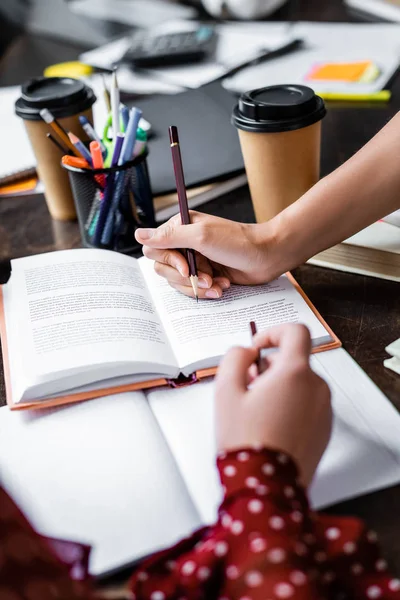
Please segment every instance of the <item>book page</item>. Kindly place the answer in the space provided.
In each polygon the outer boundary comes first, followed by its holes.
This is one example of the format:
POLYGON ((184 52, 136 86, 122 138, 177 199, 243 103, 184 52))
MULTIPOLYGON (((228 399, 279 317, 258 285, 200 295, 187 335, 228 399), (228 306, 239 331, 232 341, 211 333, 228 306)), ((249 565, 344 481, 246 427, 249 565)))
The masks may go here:
POLYGON ((139 373, 175 373, 177 369, 169 343, 136 260, 120 254, 103 250, 84 249, 55 252, 12 261, 12 274, 9 282, 3 289, 4 306, 14 403, 23 399, 32 399, 99 381, 139 373))
MULTIPOLYGON (((331 439, 319 466, 310 490, 311 504, 315 509, 400 483, 400 416, 395 408, 344 349, 339 348, 311 356, 311 367, 326 380, 331 390, 334 424, 331 439)), ((150 405, 178 465, 193 500, 205 523, 213 523, 217 517, 217 511, 222 495, 216 464, 216 444, 214 430, 214 383, 202 382, 176 390, 160 389, 147 393, 150 405)))
POLYGON ((303 323, 309 327, 314 345, 331 342, 329 334, 287 277, 283 276, 268 284, 256 286, 233 286, 223 294, 222 298, 214 300, 199 300, 198 304, 194 299, 186 297, 169 286, 166 281, 154 272, 152 261, 141 258, 139 263, 144 274, 156 306, 181 368, 185 373, 185 367, 201 362, 203 366, 215 366, 215 359, 222 356, 233 345, 249 345, 250 341, 249 322, 254 319, 259 331, 280 323, 303 323))
POLYGON ((6 407, 0 409, 0 463, 1 481, 39 533, 58 538, 88 543, 93 548, 89 566, 91 575, 102 575, 132 563, 148 554, 175 543, 201 525, 199 516, 186 488, 173 457, 143 394, 130 392, 106 397, 57 409, 37 411, 11 411, 6 407))

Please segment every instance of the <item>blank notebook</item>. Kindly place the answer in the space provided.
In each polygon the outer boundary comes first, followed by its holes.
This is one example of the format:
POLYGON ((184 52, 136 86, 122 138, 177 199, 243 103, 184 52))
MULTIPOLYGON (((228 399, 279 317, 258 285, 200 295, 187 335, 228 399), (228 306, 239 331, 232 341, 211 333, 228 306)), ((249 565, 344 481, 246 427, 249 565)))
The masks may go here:
POLYGON ((28 139, 23 122, 14 112, 14 103, 20 95, 21 90, 19 86, 14 87, 0 88, 0 118, 3 143, 8 145, 3 145, 0 163, 0 185, 12 182, 34 173, 36 160, 28 139))
MULTIPOLYGON (((176 541, 200 526, 214 521, 221 494, 215 463, 215 444, 213 418, 213 382, 208 382, 174 390, 159 390, 149 393, 131 392, 38 413, 9 411, 7 407, 0 409, 0 472, 3 483, 40 532, 48 535, 93 544, 90 566, 91 573, 96 576, 108 574, 176 541)), ((400 416, 387 399, 343 349, 338 349, 311 356, 313 369, 327 379, 332 391, 335 417, 332 437, 311 489, 312 504, 318 508, 338 501, 392 485, 400 481, 400 416)))

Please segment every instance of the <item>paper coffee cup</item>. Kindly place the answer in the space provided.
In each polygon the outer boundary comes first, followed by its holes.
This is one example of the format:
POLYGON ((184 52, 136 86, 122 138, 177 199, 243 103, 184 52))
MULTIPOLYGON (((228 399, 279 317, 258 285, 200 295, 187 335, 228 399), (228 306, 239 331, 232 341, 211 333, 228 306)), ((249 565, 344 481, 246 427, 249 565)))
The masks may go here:
POLYGON ((88 140, 80 125, 78 117, 82 114, 92 121, 92 106, 96 99, 93 90, 81 81, 70 78, 45 77, 32 80, 22 86, 21 97, 16 101, 15 108, 16 114, 22 118, 36 158, 38 175, 44 185, 46 202, 50 213, 54 219, 63 220, 71 220, 76 218, 76 212, 67 172, 61 166, 62 152, 46 137, 47 133, 55 134, 52 128, 41 119, 40 112, 43 108, 48 109, 64 129, 73 133, 83 140, 88 140))
POLYGON ((326 114, 324 102, 311 88, 299 85, 279 85, 259 89, 243 94, 233 111, 232 123, 237 127, 255 214, 257 222, 263 222, 272 218, 299 198, 318 181, 320 169, 321 120, 326 114))

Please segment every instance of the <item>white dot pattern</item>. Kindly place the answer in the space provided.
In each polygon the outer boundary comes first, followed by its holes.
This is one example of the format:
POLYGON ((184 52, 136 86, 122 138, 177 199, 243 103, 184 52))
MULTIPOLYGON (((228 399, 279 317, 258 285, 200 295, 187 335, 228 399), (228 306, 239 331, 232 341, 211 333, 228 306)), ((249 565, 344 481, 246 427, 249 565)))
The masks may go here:
POLYGON ((398 579, 391 579, 388 584, 388 586, 391 591, 396 592, 400 590, 400 580, 398 579))
POLYGON ((289 575, 290 582, 296 586, 301 586, 306 584, 307 582, 307 576, 304 572, 299 570, 294 570, 296 571, 291 572, 290 577, 289 575))
POLYGON ((293 586, 290 584, 285 582, 283 583, 279 583, 275 586, 274 591, 275 594, 277 598, 284 599, 289 598, 293 596, 295 591, 293 586))
POLYGON ((255 553, 259 553, 265 551, 267 547, 267 543, 265 539, 261 537, 256 537, 250 541, 250 550, 255 553))
POLYGON ((261 513, 264 507, 264 505, 260 500, 254 499, 250 500, 248 504, 248 511, 254 514, 258 514, 261 513))
POLYGON ((233 477, 236 475, 237 471, 236 467, 232 465, 228 465, 224 467, 224 474, 228 477, 233 477))
POLYGON ((355 553, 356 549, 356 544, 353 542, 346 542, 343 546, 343 550, 345 554, 351 554, 355 553))
POLYGON ((270 563, 274 564, 278 564, 284 562, 286 559, 286 552, 284 549, 280 548, 274 548, 267 552, 267 557, 270 563))
POLYGON ((237 453, 237 459, 241 462, 246 462, 249 460, 250 456, 250 455, 248 452, 244 451, 237 453))
POLYGON ((243 532, 244 528, 244 526, 243 522, 239 520, 236 520, 232 522, 231 527, 231 532, 235 535, 239 535, 243 532))
POLYGON ((199 568, 197 572, 198 579, 201 581, 205 581, 206 580, 210 577, 211 573, 210 569, 208 567, 204 566, 203 566, 199 568))
POLYGON ((385 571, 388 567, 386 560, 382 559, 378 559, 380 560, 376 561, 375 566, 376 570, 380 572, 383 571, 385 571))
POLYGON ((234 565, 231 565, 226 568, 226 575, 228 579, 234 580, 238 578, 239 576, 239 572, 238 568, 234 565))
POLYGON ((366 593, 367 597, 373 600, 381 597, 382 593, 382 591, 380 587, 376 585, 374 585, 367 588, 366 593))
POLYGON ((291 486, 285 486, 284 489, 284 495, 288 498, 290 499, 294 497, 295 495, 295 491, 293 487, 291 486))
POLYGON ((188 576, 193 574, 196 568, 196 563, 193 561, 188 561, 184 563, 181 568, 181 573, 188 576))
POLYGON ((251 489, 257 488, 257 487, 260 483, 258 479, 255 477, 247 477, 245 481, 246 486, 251 489))
POLYGON ((275 472, 275 468, 272 464, 266 463, 264 464, 263 464, 261 469, 263 474, 268 476, 272 476, 275 472))
POLYGON ((247 585, 251 588, 255 588, 261 586, 263 582, 263 575, 258 571, 249 571, 245 576, 245 581, 247 585))
POLYGON ((283 518, 279 516, 271 516, 269 520, 269 524, 271 528, 272 529, 278 531, 282 530, 285 526, 285 522, 283 518))
POLYGON ((326 530, 325 535, 328 540, 333 541, 338 540, 341 535, 341 534, 340 530, 336 527, 331 527, 326 530))
POLYGON ((351 566, 351 572, 355 575, 359 575, 363 573, 364 569, 361 563, 356 563, 351 566))
POLYGON ((227 543, 223 541, 219 541, 221 542, 217 542, 214 548, 214 552, 217 557, 221 557, 225 556, 228 552, 229 548, 227 543))
POLYGON ((371 530, 367 533, 367 537, 368 541, 372 543, 377 542, 378 538, 378 537, 375 531, 371 530))
POLYGON ((303 515, 300 511, 296 510, 297 511, 293 511, 290 516, 291 520, 296 523, 301 523, 303 520, 303 515))

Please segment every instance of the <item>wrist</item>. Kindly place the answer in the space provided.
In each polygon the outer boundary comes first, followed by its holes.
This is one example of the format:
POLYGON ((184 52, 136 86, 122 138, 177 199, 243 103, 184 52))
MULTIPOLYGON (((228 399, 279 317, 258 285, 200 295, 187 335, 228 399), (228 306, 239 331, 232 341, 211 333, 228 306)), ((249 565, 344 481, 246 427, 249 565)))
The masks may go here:
POLYGON ((294 266, 287 228, 286 217, 284 217, 282 212, 275 217, 267 222, 254 224, 250 224, 250 231, 259 261, 258 260, 259 270, 260 282, 264 283, 275 279, 289 270, 294 266))

